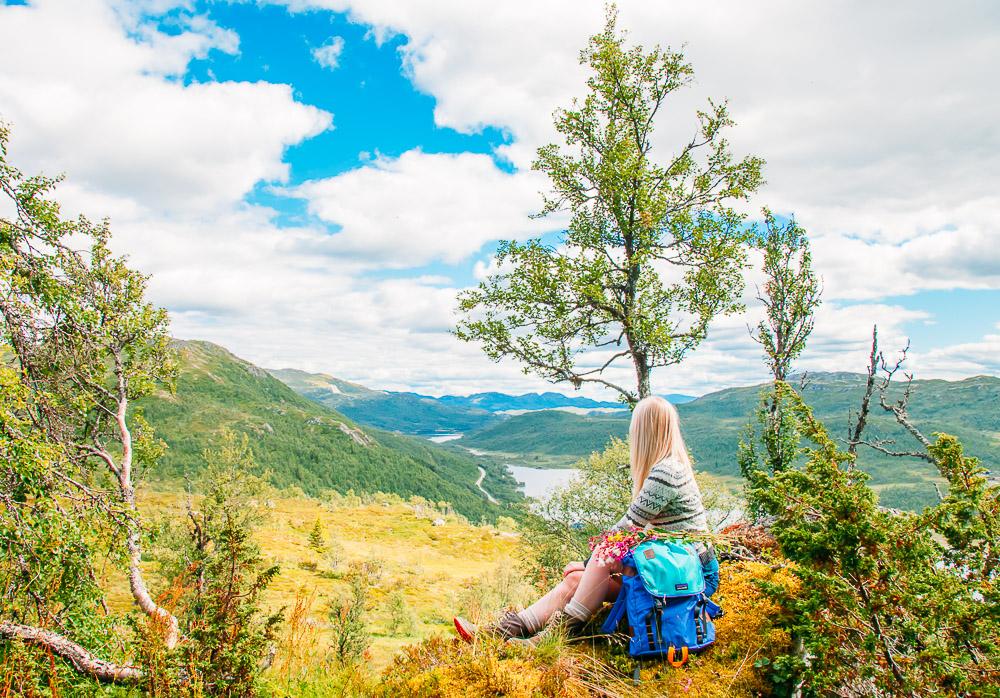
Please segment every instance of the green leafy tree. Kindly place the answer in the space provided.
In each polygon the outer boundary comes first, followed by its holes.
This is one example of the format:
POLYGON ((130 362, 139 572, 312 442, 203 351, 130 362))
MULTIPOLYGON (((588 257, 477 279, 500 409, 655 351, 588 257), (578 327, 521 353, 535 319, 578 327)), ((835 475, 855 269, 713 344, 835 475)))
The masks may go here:
POLYGON ((622 400, 631 404, 650 394, 650 375, 655 368, 678 363, 705 339, 713 318, 739 310, 745 259, 744 217, 732 207, 760 187, 762 161, 754 156, 735 161, 723 133, 733 124, 725 104, 710 101, 706 110, 698 112, 697 135, 666 158, 654 158, 653 137, 657 116, 673 95, 693 81, 693 70, 682 54, 666 48, 627 47, 616 27, 617 9, 610 7, 604 31, 592 37, 579 60, 590 69, 585 99, 555 113, 555 126, 565 144, 540 147, 533 168, 548 175, 552 187, 540 215, 569 213, 570 224, 555 247, 536 239, 523 243, 508 241, 499 244, 496 259, 500 271, 460 296, 459 338, 480 343, 490 359, 516 358, 526 371, 553 382, 598 383, 616 391, 622 400), (631 365, 635 383, 611 381, 605 372, 622 364, 631 365))
POLYGON ((416 618, 414 613, 407 602, 405 595, 402 590, 396 589, 390 595, 388 599, 388 609, 389 619, 388 628, 390 632, 395 635, 411 635, 415 631, 416 625, 416 618))
POLYGON ((97 655, 112 651, 112 640, 97 612, 104 595, 96 581, 95 560, 102 560, 110 547, 113 562, 121 564, 138 608, 162 626, 161 642, 170 647, 179 641, 177 619, 149 593, 141 568, 143 524, 135 502, 135 472, 156 460, 164 449, 140 415, 130 408, 133 401, 173 382, 174 362, 168 344, 166 312, 145 301, 146 279, 109 251, 109 223, 95 224, 84 218, 65 220, 50 196, 58 181, 44 176, 28 177, 7 161, 8 130, 0 125, 0 197, 12 216, 0 219, 0 353, 4 388, 0 393, 0 481, 0 638, 15 639, 62 657, 76 669, 102 679, 132 680, 142 675, 138 669, 103 660, 97 655))
POLYGON ((371 643, 371 637, 365 619, 370 609, 369 592, 371 581, 370 570, 363 564, 353 566, 347 578, 350 586, 349 594, 331 602, 328 613, 333 640, 332 651, 339 664, 346 665, 356 662, 363 658, 371 643))
POLYGON ((782 226, 768 209, 764 209, 764 228, 755 239, 755 245, 763 254, 764 287, 758 291, 758 299, 765 308, 765 317, 751 333, 752 338, 763 346, 766 362, 776 381, 786 381, 791 364, 802 352, 813 329, 815 311, 820 303, 821 286, 812 266, 812 259, 806 232, 792 219, 782 226))
MULTIPOLYGON (((792 219, 782 226, 768 209, 764 209, 764 230, 756 230, 755 246, 763 253, 764 286, 758 290, 758 298, 765 311, 765 317, 751 332, 751 337, 762 346, 766 364, 776 384, 785 381, 793 362, 802 352, 813 329, 815 311, 820 303, 820 283, 812 268, 812 261, 806 232, 792 219)), ((783 411, 784 404, 774 391, 766 406, 762 406, 743 434, 737 457, 745 478, 749 480, 762 459, 771 473, 788 468, 797 456, 799 445, 799 435, 792 416, 783 411)), ((752 512, 755 502, 751 497, 750 502, 752 512)))

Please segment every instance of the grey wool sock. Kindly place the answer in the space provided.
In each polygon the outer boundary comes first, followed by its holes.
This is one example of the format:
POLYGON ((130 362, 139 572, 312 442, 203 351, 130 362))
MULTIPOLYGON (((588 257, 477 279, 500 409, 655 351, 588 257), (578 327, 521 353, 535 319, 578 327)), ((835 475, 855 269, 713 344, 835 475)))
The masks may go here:
POLYGON ((542 624, 536 614, 529 608, 520 611, 517 615, 523 621, 527 634, 532 635, 538 632, 541 628, 542 624))
POLYGON ((563 609, 566 614, 572 618, 581 622, 581 623, 585 623, 592 617, 592 612, 585 606, 573 598, 563 609))

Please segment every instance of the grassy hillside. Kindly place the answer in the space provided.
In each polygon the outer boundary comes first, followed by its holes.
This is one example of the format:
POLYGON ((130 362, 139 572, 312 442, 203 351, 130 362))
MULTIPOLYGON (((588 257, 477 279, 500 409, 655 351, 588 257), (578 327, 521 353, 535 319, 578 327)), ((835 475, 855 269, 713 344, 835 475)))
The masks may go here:
MULTIPOLYGON (((914 382, 910 413, 915 423, 927 433, 940 431, 958 435, 970 453, 979 457, 990 467, 1000 466, 1000 378, 981 376, 958 381, 928 380, 914 382)), ((552 412, 525 414, 472 433, 458 442, 469 447, 507 454, 519 454, 519 461, 531 465, 534 453, 543 456, 542 461, 563 458, 567 462, 583 456, 600 447, 611 436, 623 436, 627 430, 627 417, 614 415, 585 416, 552 412)), ((757 402, 762 386, 723 390, 678 406, 687 443, 702 469, 718 476, 738 476, 736 453, 739 436, 757 402)), ((894 458, 862 448, 862 461, 885 505, 903 508, 917 508, 932 501, 935 495, 931 482, 936 478, 931 466, 921 461, 894 458)), ((812 374, 803 395, 835 435, 845 434, 849 411, 859 404, 865 377, 857 373, 812 374)), ((877 408, 871 415, 869 436, 898 439, 904 445, 908 438, 890 417, 877 408)))
MULTIPOLYGON (((441 513, 387 496, 358 499, 321 500, 305 497, 271 499, 268 522, 257 531, 257 538, 267 559, 282 568, 264 599, 269 609, 294 608, 297 600, 307 600, 317 633, 326 625, 326 609, 331 598, 346 594, 349 585, 342 577, 352 561, 376 560, 380 577, 370 596, 371 610, 365 620, 374 636, 372 662, 381 667, 400 646, 435 633, 451 633, 451 615, 470 602, 469 592, 480 578, 496 577, 498 568, 512 570, 517 537, 488 526, 473 525, 446 514, 444 526, 431 525, 441 513), (400 591, 414 616, 414 627, 403 633, 390 631, 389 596, 400 591), (327 551, 320 552, 309 547, 309 534, 318 519, 322 524, 327 551)), ((140 507, 153 522, 165 517, 183 521, 186 497, 177 493, 146 490, 140 493, 140 507)), ((133 601, 123 574, 108 578, 113 590, 108 599, 113 609, 129 609, 133 601)), ((155 586, 168 582, 157 577, 156 552, 148 554, 147 569, 155 586)), ((324 636, 316 649, 325 652, 329 644, 324 636)))
POLYGON ((383 429, 411 434, 429 434, 437 432, 464 432, 477 429, 499 420, 489 410, 470 405, 446 403, 433 398, 410 393, 394 393, 374 390, 323 374, 315 374, 292 369, 283 369, 269 372, 301 395, 340 412, 358 422, 383 429))
MULTIPOLYGON (((498 515, 502 508, 488 503, 475 485, 480 473, 474 460, 457 449, 440 447, 423 440, 356 426, 353 420, 299 395, 265 371, 230 354, 221 347, 205 342, 179 342, 180 372, 175 395, 162 393, 141 402, 145 415, 169 448, 151 477, 160 480, 174 480, 201 467, 203 450, 213 446, 216 436, 224 427, 249 436, 258 464, 271 471, 274 484, 280 487, 295 485, 314 495, 325 489, 392 492, 405 497, 419 495, 432 500, 451 502, 459 512, 474 520, 498 515)), ((517 499, 516 484, 506 473, 485 464, 490 470, 485 485, 501 502, 517 499)))

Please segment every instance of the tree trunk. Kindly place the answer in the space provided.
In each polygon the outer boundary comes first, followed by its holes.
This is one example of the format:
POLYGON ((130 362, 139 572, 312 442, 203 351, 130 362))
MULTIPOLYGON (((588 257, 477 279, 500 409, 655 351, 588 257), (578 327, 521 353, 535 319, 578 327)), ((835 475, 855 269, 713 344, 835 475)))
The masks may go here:
POLYGON ((650 380, 650 375, 651 371, 646 358, 645 354, 634 353, 633 358, 636 370, 638 399, 640 400, 651 395, 650 380))
POLYGON ((121 498, 133 517, 126 525, 126 543, 129 559, 129 582, 132 595, 141 609, 148 615, 163 623, 163 635, 165 646, 169 649, 173 649, 179 640, 179 624, 175 616, 157 603, 150 594, 145 584, 140 565, 142 557, 141 542, 141 531, 138 519, 134 485, 132 481, 132 468, 133 450, 132 437, 126 420, 128 401, 121 360, 116 357, 116 370, 118 381, 118 408, 116 419, 122 450, 121 461, 117 471, 121 498))
POLYGON ((26 643, 46 649, 66 660, 81 672, 103 682, 135 683, 143 679, 143 672, 135 667, 119 665, 96 657, 80 645, 54 632, 35 627, 0 621, 0 637, 8 639, 18 639, 26 643))

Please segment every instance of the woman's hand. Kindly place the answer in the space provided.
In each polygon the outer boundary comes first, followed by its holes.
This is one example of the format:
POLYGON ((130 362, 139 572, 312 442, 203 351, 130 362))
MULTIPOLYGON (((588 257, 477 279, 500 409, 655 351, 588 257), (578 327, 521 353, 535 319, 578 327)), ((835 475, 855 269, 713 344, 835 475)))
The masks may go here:
POLYGON ((577 571, 581 572, 585 570, 585 566, 584 562, 580 561, 572 561, 565 566, 563 570, 563 574, 564 578, 570 574, 577 571))

